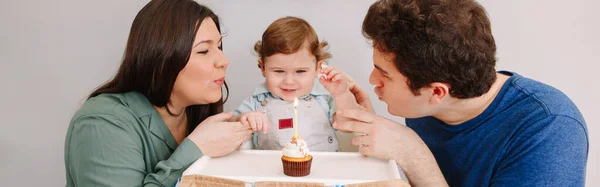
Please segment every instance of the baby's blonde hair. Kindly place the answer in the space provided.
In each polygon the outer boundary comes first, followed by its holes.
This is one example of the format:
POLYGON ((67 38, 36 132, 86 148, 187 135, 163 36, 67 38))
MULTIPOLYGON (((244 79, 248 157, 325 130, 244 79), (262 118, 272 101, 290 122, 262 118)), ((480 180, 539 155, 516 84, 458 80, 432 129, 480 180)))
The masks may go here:
POLYGON ((258 56, 258 65, 262 70, 265 58, 278 53, 287 54, 295 53, 307 45, 307 47, 311 53, 316 58, 316 62, 325 61, 333 56, 327 51, 328 43, 325 41, 320 42, 315 31, 309 23, 301 18, 293 17, 284 17, 272 22, 262 35, 262 40, 260 40, 255 43, 254 50, 258 56))

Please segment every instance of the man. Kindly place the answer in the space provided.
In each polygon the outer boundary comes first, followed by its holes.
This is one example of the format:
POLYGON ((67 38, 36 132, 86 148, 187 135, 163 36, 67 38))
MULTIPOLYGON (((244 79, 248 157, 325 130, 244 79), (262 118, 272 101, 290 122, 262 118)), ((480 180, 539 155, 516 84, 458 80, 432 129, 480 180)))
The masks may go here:
POLYGON ((384 159, 394 159, 404 169, 412 186, 584 186, 588 147, 587 129, 584 119, 572 101, 560 91, 547 85, 511 72, 495 70, 495 55, 496 49, 489 20, 483 7, 473 0, 379 0, 371 6, 363 22, 363 35, 372 41, 374 69, 370 76, 370 83, 375 86, 375 91, 379 99, 387 103, 389 113, 406 118, 407 127, 372 114, 372 106, 364 91, 357 87, 351 88, 358 103, 364 110, 348 109, 338 111, 336 115, 354 120, 333 124, 336 129, 365 133, 352 139, 352 144, 360 146, 360 153, 384 159))

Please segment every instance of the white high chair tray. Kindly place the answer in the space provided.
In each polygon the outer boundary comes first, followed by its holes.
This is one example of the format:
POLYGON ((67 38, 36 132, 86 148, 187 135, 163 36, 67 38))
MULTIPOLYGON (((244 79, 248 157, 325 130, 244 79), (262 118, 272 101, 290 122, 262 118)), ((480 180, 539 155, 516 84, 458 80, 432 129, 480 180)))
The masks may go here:
POLYGON ((203 156, 192 164, 189 168, 184 171, 183 175, 188 175, 199 174, 224 178, 239 180, 247 182, 264 181, 307 182, 315 182, 324 183, 327 185, 338 185, 368 182, 381 180, 400 179, 406 180, 404 174, 399 168, 395 162, 391 160, 387 161, 364 156, 359 153, 353 152, 310 152, 313 157, 310 175, 303 177, 292 177, 286 176, 283 172, 281 157, 281 151, 251 150, 240 150, 224 157, 214 158, 203 156))

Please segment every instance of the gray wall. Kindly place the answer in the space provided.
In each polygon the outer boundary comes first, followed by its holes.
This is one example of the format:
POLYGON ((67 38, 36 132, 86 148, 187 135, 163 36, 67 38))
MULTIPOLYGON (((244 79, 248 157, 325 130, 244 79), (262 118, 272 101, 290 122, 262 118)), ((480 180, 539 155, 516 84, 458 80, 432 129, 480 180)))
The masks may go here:
MULTIPOLYGON (((111 77, 117 69, 124 47, 131 22, 139 10, 148 0, 107 0, 99 1, 65 0, 49 1, 32 0, 28 1, 0 1, 0 74, 1 78, 0 105, 3 130, 0 131, 0 186, 64 186, 63 142, 70 117, 91 90, 111 77)), ((600 130, 596 124, 600 123, 600 116, 595 114, 600 86, 592 80, 596 70, 600 49, 600 14, 593 8, 600 7, 598 1, 586 0, 559 1, 555 0, 486 0, 481 3, 486 7, 491 18, 498 49, 498 69, 511 70, 559 88, 572 98, 582 112, 588 124, 590 139, 590 151, 587 174, 587 186, 600 186, 600 140, 596 138, 600 130)), ((231 62, 227 77, 232 93, 225 109, 231 109, 238 105, 262 79, 251 51, 254 42, 259 39, 265 28, 276 18, 287 15, 299 16, 308 20, 316 29, 320 37, 330 42, 334 58, 329 62, 351 74, 361 86, 370 89, 367 79, 371 68, 371 50, 360 32, 360 25, 368 7, 372 0, 334 1, 307 0, 302 3, 291 1, 257 0, 251 1, 212 1, 200 1, 210 6, 223 20, 223 29, 229 34, 224 40, 225 52, 231 62)), ((378 113, 402 122, 402 118, 395 118, 387 114, 386 104, 374 100, 378 113)))

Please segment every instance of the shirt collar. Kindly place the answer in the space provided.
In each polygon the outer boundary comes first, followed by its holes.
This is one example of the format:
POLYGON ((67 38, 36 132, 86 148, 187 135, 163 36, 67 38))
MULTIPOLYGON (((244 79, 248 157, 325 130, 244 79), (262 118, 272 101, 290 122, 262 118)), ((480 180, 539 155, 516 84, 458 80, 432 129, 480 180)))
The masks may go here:
POLYGON ((146 96, 138 92, 133 91, 131 92, 124 93, 124 97, 126 101, 126 105, 130 108, 133 113, 135 113, 139 120, 143 122, 147 126, 151 133, 160 139, 167 144, 167 146, 174 150, 179 146, 168 128, 166 124, 158 112, 153 106, 146 96))

